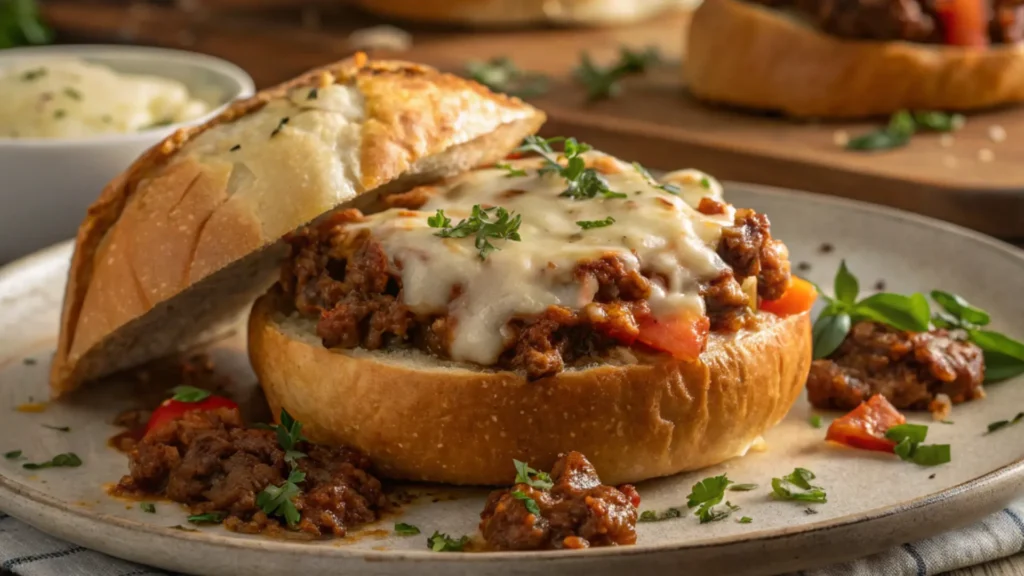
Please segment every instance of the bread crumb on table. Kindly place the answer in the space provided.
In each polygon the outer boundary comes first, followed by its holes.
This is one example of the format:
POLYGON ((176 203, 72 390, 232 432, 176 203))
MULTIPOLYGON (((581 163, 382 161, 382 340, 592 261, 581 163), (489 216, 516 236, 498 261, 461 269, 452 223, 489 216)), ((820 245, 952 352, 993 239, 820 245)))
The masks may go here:
POLYGON ((978 160, 984 163, 988 163, 993 162, 995 158, 992 150, 985 148, 978 151, 978 160))
POLYGON ((988 130, 988 135, 990 139, 994 142, 998 143, 1002 142, 1006 140, 1007 134, 1005 130, 1002 126, 998 125, 991 125, 988 130))

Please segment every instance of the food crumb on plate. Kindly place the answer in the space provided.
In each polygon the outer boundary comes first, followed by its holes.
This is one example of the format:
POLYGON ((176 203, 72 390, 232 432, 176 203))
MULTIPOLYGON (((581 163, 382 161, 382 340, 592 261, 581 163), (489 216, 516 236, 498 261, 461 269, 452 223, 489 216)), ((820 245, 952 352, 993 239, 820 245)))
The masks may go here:
POLYGON ((991 141, 998 143, 1005 141, 1007 136, 1005 129, 999 125, 991 125, 988 130, 988 135, 991 141))
POLYGON ((940 136, 939 141, 940 145, 945 148, 948 148, 953 146, 955 142, 955 139, 953 135, 948 133, 945 133, 940 136))
POLYGON ((849 136, 847 132, 843 130, 836 130, 833 135, 833 141, 835 145, 841 147, 845 147, 849 142, 849 136))
POLYGON ((978 160, 984 163, 988 163, 994 161, 994 154, 992 150, 985 148, 978 150, 978 160))

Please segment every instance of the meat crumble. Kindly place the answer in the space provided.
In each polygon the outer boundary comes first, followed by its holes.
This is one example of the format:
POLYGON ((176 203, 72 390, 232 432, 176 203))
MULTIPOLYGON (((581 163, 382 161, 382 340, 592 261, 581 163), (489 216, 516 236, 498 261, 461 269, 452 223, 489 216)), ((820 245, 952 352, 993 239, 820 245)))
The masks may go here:
MULTIPOLYGON (((149 432, 130 452, 130 474, 123 477, 115 489, 116 494, 137 496, 159 494, 189 507, 193 514, 219 513, 224 515, 224 526, 230 530, 245 533, 276 532, 284 529, 277 518, 269 517, 257 503, 258 496, 267 486, 279 486, 289 477, 290 467, 273 431, 245 428, 238 410, 222 408, 215 410, 194 410, 149 432)), ((298 447, 306 456, 296 459, 296 465, 306 476, 300 484, 301 492, 291 500, 302 516, 295 530, 310 537, 344 536, 350 528, 376 520, 377 514, 387 503, 380 482, 369 473, 370 461, 359 452, 349 448, 327 447, 301 442, 298 447)))
POLYGON ((983 398, 984 362, 982 351, 957 331, 940 329, 919 333, 901 331, 876 322, 859 322, 853 326, 847 338, 828 359, 815 360, 811 366, 807 387, 810 402, 817 408, 851 410, 874 394, 883 394, 897 409, 928 410, 939 413, 948 411, 948 404, 983 398))
POLYGON ((480 529, 487 547, 492 550, 531 550, 576 549, 601 546, 630 545, 636 542, 635 526, 640 498, 633 485, 625 485, 617 488, 603 485, 591 463, 579 452, 571 452, 558 458, 551 472, 553 487, 549 490, 542 490, 523 483, 491 493, 481 515, 480 529), (535 503, 539 514, 529 511, 526 502, 527 497, 535 503))
MULTIPOLYGON (((390 270, 388 258, 379 242, 367 230, 349 231, 344 224, 361 220, 364 216, 357 210, 345 210, 329 222, 290 235, 291 256, 282 268, 280 286, 299 314, 317 320, 316 332, 326 347, 380 349, 390 345, 413 346, 444 358, 448 356, 454 322, 445 315, 416 315, 403 304, 401 278, 390 270)), ((663 278, 628 268, 618 256, 612 254, 578 263, 573 273, 577 282, 597 288, 592 302, 579 311, 553 305, 542 314, 512 318, 506 327, 505 348, 498 361, 498 368, 524 371, 529 379, 539 379, 602 356, 614 348, 634 340, 638 332, 638 318, 649 314, 647 300, 655 283, 665 283, 663 278)), ((712 330, 732 332, 757 325, 745 283, 756 282, 757 298, 774 299, 782 295, 790 280, 790 265, 784 244, 772 238, 768 218, 751 210, 736 210, 733 226, 724 227, 716 252, 730 268, 701 288, 712 330)), ((425 193, 403 196, 396 204, 410 210, 426 199, 425 193)), ((705 214, 721 213, 725 205, 706 198, 699 208, 705 214)))

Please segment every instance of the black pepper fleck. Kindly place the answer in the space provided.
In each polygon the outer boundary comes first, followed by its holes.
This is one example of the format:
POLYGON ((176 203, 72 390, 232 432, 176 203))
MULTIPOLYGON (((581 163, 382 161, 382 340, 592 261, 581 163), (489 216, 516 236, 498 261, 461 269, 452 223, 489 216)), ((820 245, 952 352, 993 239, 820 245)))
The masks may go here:
POLYGON ((80 92, 73 88, 69 87, 64 89, 64 94, 74 100, 81 100, 82 96, 80 92))
POLYGON ((809 507, 805 507, 804 512, 806 515, 813 515, 818 514, 818 511, 813 509, 809 507))
POLYGON ((38 364, 37 363, 37 361, 33 358, 24 358, 23 360, 23 364, 26 365, 30 366, 38 364))
POLYGON ((236 144, 230 148, 231 149, 229 150, 233 152, 241 149, 241 145, 240 144, 236 144))
POLYGON ((811 270, 811 265, 810 263, 801 261, 797 265, 797 270, 805 272, 811 270))
POLYGON ((886 287, 886 284, 884 280, 879 280, 874 284, 874 289, 878 291, 884 291, 886 287))
POLYGON ((931 473, 933 474, 929 475, 928 479, 935 479, 936 475, 935 473, 931 473))
POLYGON ((819 252, 827 254, 833 252, 834 248, 833 244, 827 243, 822 243, 819 248, 819 252))

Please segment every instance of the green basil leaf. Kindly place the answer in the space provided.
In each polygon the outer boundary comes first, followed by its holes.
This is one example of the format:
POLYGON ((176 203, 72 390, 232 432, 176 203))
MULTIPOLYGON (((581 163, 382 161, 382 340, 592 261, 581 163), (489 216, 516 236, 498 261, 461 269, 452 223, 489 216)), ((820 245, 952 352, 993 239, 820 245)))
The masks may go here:
POLYGON ((985 359, 985 382, 995 382, 1009 379, 1024 373, 1024 344, 1002 334, 986 330, 968 330, 969 339, 982 349, 985 359))
POLYGON ((207 399, 213 394, 209 391, 191 386, 182 385, 172 388, 172 400, 185 403, 197 403, 207 399))
POLYGON ((852 305, 856 302, 859 291, 859 284, 857 278, 847 269, 844 259, 841 263, 834 280, 834 292, 837 300, 844 303, 852 305))
POLYGON ((1024 373, 1024 361, 1018 358, 1000 353, 983 350, 985 362, 985 383, 990 383, 1004 381, 1018 376, 1024 373))
POLYGON ((541 512, 537 503, 532 497, 521 491, 513 491, 510 493, 513 498, 522 502, 527 511, 536 516, 540 516, 541 512))
POLYGON ((890 119, 886 129, 890 133, 908 138, 916 132, 917 125, 914 116, 909 112, 904 109, 893 114, 890 119))
POLYGON ((820 359, 830 355, 842 344, 850 330, 851 324, 851 317, 845 313, 840 313, 832 315, 821 314, 815 323, 812 331, 813 353, 813 359, 820 359))
POLYGON ((749 483, 745 483, 741 484, 734 484, 729 486, 727 490, 734 491, 749 491, 754 490, 759 487, 757 484, 749 483))
POLYGON ((956 130, 963 125, 964 117, 959 114, 954 114, 938 111, 917 111, 913 113, 913 119, 917 127, 940 132, 950 132, 956 130))
POLYGON ((933 466, 947 463, 951 461, 951 450, 950 445, 946 444, 940 445, 918 445, 914 451, 911 460, 915 463, 922 466, 933 466))
POLYGON ((866 319, 881 322, 898 329, 913 332, 928 331, 931 317, 930 308, 927 301, 923 295, 916 293, 909 296, 889 293, 880 293, 871 296, 857 303, 853 310, 854 319, 866 319))
POLYGON ((909 141, 909 136, 903 134, 893 133, 886 129, 869 133, 850 139, 846 145, 846 149, 857 151, 878 151, 899 148, 905 146, 909 141))
POLYGON ((890 427, 885 433, 885 437, 896 442, 900 442, 908 438, 912 443, 919 443, 924 442, 927 436, 928 426, 916 424, 901 424, 890 427))
POLYGON ((970 305, 966 300, 955 294, 937 290, 933 290, 930 295, 933 300, 940 305, 943 309, 956 318, 977 326, 986 326, 990 321, 990 317, 988 313, 981 309, 970 305))
POLYGON ((394 532, 399 535, 404 536, 417 535, 421 533, 420 529, 413 525, 405 523, 395 523, 394 528, 394 532))

